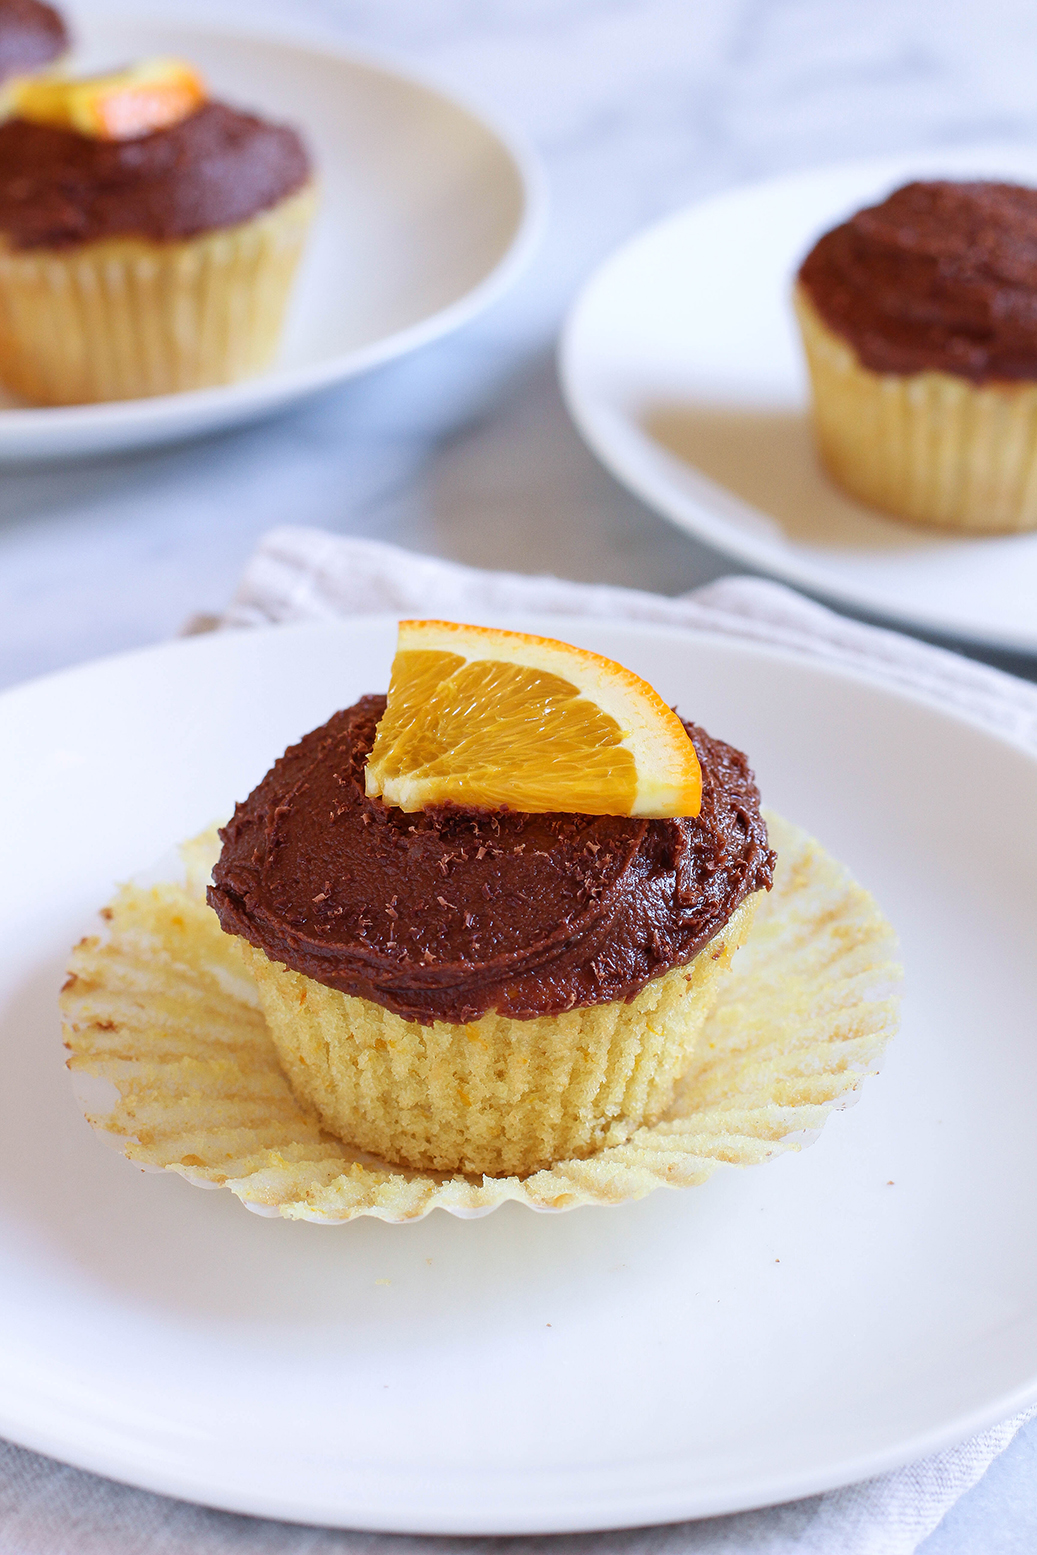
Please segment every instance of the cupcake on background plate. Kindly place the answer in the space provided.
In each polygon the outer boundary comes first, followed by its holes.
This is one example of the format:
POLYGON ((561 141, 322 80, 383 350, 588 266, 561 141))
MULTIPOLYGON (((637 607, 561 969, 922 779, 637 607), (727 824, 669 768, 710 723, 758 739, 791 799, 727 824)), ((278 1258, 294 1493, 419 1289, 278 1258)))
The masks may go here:
POLYGON ((811 378, 813 418, 820 457, 831 477, 854 497, 901 518, 973 533, 1002 533, 1037 528, 1037 190, 1007 183, 934 181, 911 183, 822 236, 799 269, 794 299, 811 378))
POLYGON ((0 379, 30 404, 54 405, 136 398, 234 382, 264 369, 276 351, 291 283, 315 206, 311 161, 297 132, 211 100, 198 73, 181 61, 160 59, 106 76, 77 81, 48 77, 14 83, 12 116, 0 125, 0 379))
POLYGON ((12 79, 30 74, 51 66, 66 53, 69 47, 69 36, 64 21, 57 10, 39 0, 0 0, 0 111, 4 110, 7 99, 5 89, 12 79))
POLYGON ((417 1169, 519 1177, 620 1143, 664 1114, 689 1063, 731 957, 748 936, 758 894, 770 888, 774 863, 753 777, 742 754, 678 718, 645 683, 608 660, 546 639, 441 623, 403 623, 388 697, 364 697, 286 752, 226 825, 208 899, 225 931, 242 938, 271 1036, 292 1089, 331 1133, 385 1161, 417 1169))

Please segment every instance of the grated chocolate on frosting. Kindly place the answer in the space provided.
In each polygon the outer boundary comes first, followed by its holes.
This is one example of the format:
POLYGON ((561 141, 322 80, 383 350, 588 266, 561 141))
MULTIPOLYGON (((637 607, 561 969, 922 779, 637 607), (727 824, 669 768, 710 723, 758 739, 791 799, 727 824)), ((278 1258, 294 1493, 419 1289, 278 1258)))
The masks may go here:
POLYGON ((850 343, 863 365, 874 372, 908 374, 935 369, 980 382, 1037 378, 1037 190, 1002 182, 912 182, 824 235, 804 260, 798 279, 826 324, 850 343))
POLYGON ((0 124, 0 231, 15 249, 54 248, 120 236, 135 236, 158 241, 180 240, 247 220, 300 190, 311 176, 310 160, 296 131, 211 101, 178 123, 135 139, 113 142, 15 118, 0 124))
POLYGON ((287 750, 221 832, 223 847, 208 898, 226 931, 243 936, 278 962, 332 988, 373 1001, 409 1020, 467 1023, 492 1010, 522 1020, 632 997, 653 978, 690 961, 723 926, 745 896, 771 885, 774 864, 752 774, 743 754, 686 722, 703 770, 703 800, 699 817, 662 820, 478 810, 449 804, 409 814, 364 795, 364 767, 387 699, 369 695, 287 750))

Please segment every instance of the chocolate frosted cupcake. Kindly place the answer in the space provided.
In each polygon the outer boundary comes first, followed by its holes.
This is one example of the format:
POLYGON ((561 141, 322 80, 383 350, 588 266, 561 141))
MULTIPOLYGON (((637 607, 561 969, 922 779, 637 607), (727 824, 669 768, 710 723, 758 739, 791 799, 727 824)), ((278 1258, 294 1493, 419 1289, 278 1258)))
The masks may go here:
POLYGON ((33 403, 56 404, 131 398, 231 382, 262 369, 275 352, 290 284, 314 206, 311 162, 296 131, 207 99, 198 75, 179 62, 160 60, 103 79, 25 83, 15 91, 15 116, 0 126, 0 377, 17 393, 33 403))
POLYGON ((699 815, 659 819, 594 814, 524 813, 447 804, 405 812, 365 793, 365 768, 387 700, 373 695, 337 715, 284 754, 226 826, 208 898, 225 930, 246 940, 267 1022, 292 1087, 332 1133, 386 1160, 417 1168, 517 1176, 621 1142, 665 1112, 715 998, 717 980, 750 929, 756 894, 770 887, 773 865, 756 787, 743 755, 687 723, 703 773, 699 815))
POLYGON ((776 861, 745 757, 677 715, 649 685, 614 661, 547 638, 428 620, 402 623, 387 697, 365 697, 287 750, 218 836, 214 826, 183 847, 184 879, 124 885, 72 953, 60 999, 70 1066, 89 1124, 134 1162, 229 1190, 258 1213, 334 1224, 367 1214, 402 1223, 439 1208, 468 1218, 511 1200, 549 1211, 622 1203, 656 1190, 701 1184, 718 1165, 753 1165, 802 1147, 875 1068, 897 1021, 895 936, 870 898, 807 834, 768 814, 776 861))
POLYGON ((795 301, 812 381, 814 421, 821 459, 835 480, 853 495, 881 509, 924 523, 989 533, 1037 527, 1037 190, 1001 183, 911 183, 823 236, 800 268, 795 301))
MULTIPOLYGON (((38 71, 51 64, 68 50, 69 38, 65 23, 57 10, 39 0, 0 0, 0 88, 13 78, 38 71)), ((0 104, 4 96, 0 90, 0 104)))

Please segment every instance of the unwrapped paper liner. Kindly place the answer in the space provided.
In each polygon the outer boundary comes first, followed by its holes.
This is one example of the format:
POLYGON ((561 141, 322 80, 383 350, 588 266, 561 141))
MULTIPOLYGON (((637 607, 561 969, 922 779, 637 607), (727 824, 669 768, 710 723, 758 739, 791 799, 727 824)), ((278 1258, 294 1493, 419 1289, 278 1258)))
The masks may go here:
POLYGON ((812 1141, 832 1110, 852 1100, 864 1077, 875 1072, 897 1024, 899 968, 894 934, 869 895, 807 834, 771 814, 767 820, 779 860, 773 890, 761 903, 749 943, 739 952, 672 1108, 657 1125, 640 1128, 626 1143, 519 1178, 481 1178, 405 1170, 371 1159, 326 1133, 294 1097, 278 1063, 237 938, 224 934, 204 899, 204 887, 219 845, 213 831, 187 846, 187 883, 124 887, 104 913, 105 931, 74 948, 62 1000, 66 1041, 80 1096, 104 1091, 105 1101, 87 1102, 89 1122, 138 1164, 177 1172, 199 1186, 226 1186, 254 1212, 333 1224, 367 1214, 392 1222, 416 1219, 438 1206, 462 1217, 482 1214, 511 1199, 542 1211, 618 1204, 666 1187, 703 1183, 720 1164, 753 1165, 812 1141))

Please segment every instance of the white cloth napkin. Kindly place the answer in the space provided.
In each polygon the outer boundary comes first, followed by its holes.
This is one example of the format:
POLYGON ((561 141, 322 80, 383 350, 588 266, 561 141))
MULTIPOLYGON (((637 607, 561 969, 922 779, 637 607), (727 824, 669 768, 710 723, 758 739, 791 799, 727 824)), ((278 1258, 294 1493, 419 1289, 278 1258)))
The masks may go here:
POLYGON ((1007 1446, 1027 1415, 997 1425, 966 1443, 880 1478, 781 1506, 688 1523, 607 1533, 506 1539, 399 1536, 312 1528, 218 1512, 122 1486, 0 1442, 0 1550, 5 1555, 911 1555, 952 1504, 980 1478, 991 1461, 1007 1446))
MULTIPOLYGON (((510 1555, 834 1555, 911 1555, 1037 1409, 1001 1423, 960 1445, 879 1478, 774 1508, 664 1527, 585 1535, 513 1539, 430 1539, 317 1529, 219 1513, 113 1483, 0 1442, 0 1552, 4 1555, 501 1555, 502 1545, 510 1555)), ((234 600, 222 618, 196 618, 186 631, 385 613, 467 617, 507 611, 621 618, 698 627, 746 640, 764 642, 852 668, 949 706, 1037 751, 1037 687, 902 636, 851 622, 775 583, 733 576, 675 600, 621 588, 476 571, 366 540, 347 539, 304 528, 281 528, 268 534, 249 563, 234 600)))
POLYGON ((412 553, 377 541, 341 537, 316 529, 283 526, 266 534, 247 566, 232 604, 222 617, 196 617, 186 630, 332 619, 377 613, 469 619, 472 615, 513 612, 623 619, 690 627, 778 646, 870 675, 952 707, 989 728, 1037 749, 1037 688, 1007 674, 892 632, 856 623, 806 599, 782 585, 755 578, 729 577, 674 599, 626 588, 479 570, 412 553))

